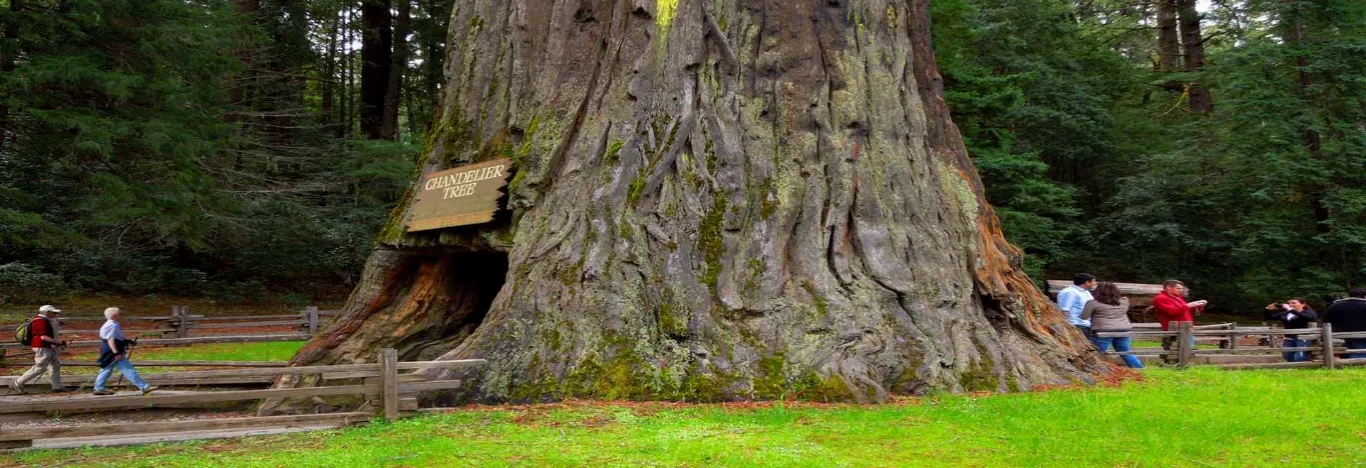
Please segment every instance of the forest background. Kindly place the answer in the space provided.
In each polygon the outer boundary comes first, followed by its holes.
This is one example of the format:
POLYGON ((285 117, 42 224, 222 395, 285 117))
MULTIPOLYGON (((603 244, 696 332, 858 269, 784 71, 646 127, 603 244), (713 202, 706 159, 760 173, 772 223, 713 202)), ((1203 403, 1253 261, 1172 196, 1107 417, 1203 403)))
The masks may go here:
MULTIPOLYGON (((380 226, 410 182, 441 92, 450 0, 0 0, 0 303, 30 303, 75 294, 196 296, 226 301, 307 301, 344 296, 353 285, 380 226)), ((1273 300, 1302 295, 1319 307, 1366 279, 1366 2, 1350 0, 935 0, 932 4, 935 45, 949 104, 1010 238, 1027 253, 1026 266, 1033 279, 1066 278, 1082 270, 1116 281, 1151 282, 1180 277, 1224 311, 1252 311, 1273 300)))

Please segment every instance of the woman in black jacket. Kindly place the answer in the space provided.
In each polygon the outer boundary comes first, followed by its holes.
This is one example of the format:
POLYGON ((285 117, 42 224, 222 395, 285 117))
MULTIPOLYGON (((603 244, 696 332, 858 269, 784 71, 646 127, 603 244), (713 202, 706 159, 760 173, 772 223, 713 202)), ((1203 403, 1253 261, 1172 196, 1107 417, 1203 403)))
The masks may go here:
MULTIPOLYGON (((1301 329, 1310 328, 1319 320, 1315 311, 1307 305, 1303 299, 1298 297, 1289 299, 1285 304, 1270 304, 1266 307, 1268 319, 1278 321, 1282 324, 1285 329, 1301 329)), ((1287 362, 1300 362, 1309 360, 1308 352, 1302 350, 1284 352, 1283 356, 1287 362)), ((1298 335, 1286 335, 1283 346, 1288 348, 1297 347, 1301 348, 1309 346, 1307 341, 1299 339, 1298 335)))

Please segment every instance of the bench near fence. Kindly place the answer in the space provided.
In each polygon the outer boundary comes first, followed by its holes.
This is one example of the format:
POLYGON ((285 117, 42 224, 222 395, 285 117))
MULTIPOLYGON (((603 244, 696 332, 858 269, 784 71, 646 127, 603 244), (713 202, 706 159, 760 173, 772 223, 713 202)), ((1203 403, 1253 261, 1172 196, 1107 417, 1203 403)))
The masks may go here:
POLYGON ((429 381, 413 372, 424 369, 447 369, 486 364, 483 359, 440 361, 398 362, 395 349, 381 349, 376 363, 202 371, 146 375, 149 382, 158 381, 173 385, 201 380, 244 378, 274 379, 283 375, 321 375, 324 380, 361 380, 356 383, 298 388, 198 392, 158 392, 146 396, 134 393, 110 396, 79 395, 53 398, 5 397, 0 405, 0 416, 28 413, 65 413, 126 409, 204 407, 214 403, 345 395, 363 395, 376 411, 263 417, 229 418, 184 421, 44 427, 6 428, 0 424, 0 449, 83 445, 81 437, 116 435, 126 443, 144 443, 197 438, 185 431, 203 432, 206 437, 249 435, 265 430, 278 432, 305 427, 314 428, 337 427, 381 416, 389 420, 397 419, 403 411, 417 411, 416 395, 421 391, 456 389, 463 383, 459 380, 443 380, 429 381))
MULTIPOLYGON (((1171 349, 1161 348, 1133 348, 1127 352, 1112 351, 1103 354, 1110 356, 1130 355, 1163 357, 1181 367, 1189 366, 1200 356, 1259 355, 1281 357, 1282 353, 1301 351, 1310 353, 1310 360, 1302 362, 1256 362, 1221 364, 1222 368, 1233 369, 1320 367, 1331 368, 1354 365, 1366 365, 1366 358, 1342 359, 1336 355, 1348 351, 1341 343, 1341 339, 1366 338, 1366 332, 1333 333, 1330 324, 1324 324, 1322 328, 1290 329, 1263 327, 1200 328, 1189 322, 1172 322, 1172 330, 1166 331, 1135 328, 1131 334, 1134 340, 1173 339, 1171 349), (1212 339, 1229 345, 1216 349, 1199 349, 1192 345, 1192 338, 1197 342, 1203 339, 1212 339), (1303 347, 1280 347, 1285 335, 1293 335, 1311 344, 1303 347), (1258 342, 1271 344, 1267 346, 1239 346, 1238 342, 1240 337, 1262 337, 1258 342)), ((1120 337, 1123 333, 1097 332, 1098 337, 1120 337)))

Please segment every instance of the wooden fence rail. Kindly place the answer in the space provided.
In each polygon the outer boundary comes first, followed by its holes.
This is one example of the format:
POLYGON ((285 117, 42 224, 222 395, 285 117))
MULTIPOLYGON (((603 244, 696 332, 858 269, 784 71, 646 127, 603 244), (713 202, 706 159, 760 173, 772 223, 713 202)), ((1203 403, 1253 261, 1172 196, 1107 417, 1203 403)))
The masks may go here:
MULTIPOLYGON (((287 361, 225 361, 203 360, 139 360, 135 363, 138 368, 149 367, 287 367, 287 361)), ((62 360, 62 367, 98 367, 98 363, 94 361, 70 361, 62 360)))
MULTIPOLYGON (((365 412, 335 413, 235 418, 217 418, 189 420, 106 424, 94 424, 75 426, 36 427, 0 430, 0 448, 24 448, 32 446, 35 441, 89 437, 113 438, 121 436, 135 442, 158 442, 187 439, 178 435, 227 430, 266 429, 271 431, 259 433, 279 433, 281 428, 335 428, 370 420, 374 414, 365 412)), ((45 444, 46 448, 61 448, 80 444, 45 444)))
MULTIPOLYGON (((1310 361, 1291 363, 1284 362, 1227 364, 1222 367, 1233 369, 1298 367, 1318 367, 1333 368, 1343 365, 1355 365, 1366 364, 1366 359, 1340 359, 1336 354, 1354 351, 1338 344, 1342 339, 1366 338, 1366 332, 1354 332, 1334 333, 1330 324, 1324 324, 1321 328, 1289 329, 1266 327, 1229 327, 1225 329, 1198 329, 1189 322, 1173 322, 1171 331, 1135 329, 1132 333, 1108 332, 1097 332, 1098 337, 1130 336, 1135 339, 1164 339, 1164 348, 1135 348, 1125 352, 1111 351, 1104 354, 1112 356, 1160 356, 1179 367, 1191 365, 1196 356, 1269 354, 1278 356, 1287 352, 1310 352, 1310 361), (1230 344, 1220 349, 1200 349, 1192 345, 1200 337, 1213 337, 1230 344), (1238 338, 1245 337, 1262 337, 1271 346, 1237 347, 1238 338), (1311 346, 1285 347, 1280 345, 1287 336, 1292 336, 1307 343, 1318 343, 1311 346)), ((1366 353, 1365 349, 1356 352, 1366 353)))
MULTIPOLYGON (((146 336, 151 333, 159 338, 141 340, 140 344, 173 345, 212 343, 230 343, 264 341, 306 340, 317 333, 328 318, 337 315, 336 311, 321 310, 315 306, 309 306, 295 314, 210 317, 192 314, 186 306, 173 306, 169 316, 123 317, 125 322, 152 322, 152 328, 125 327, 125 333, 131 336, 146 336), (292 333, 283 333, 271 330, 252 332, 253 328, 281 327, 290 325, 299 331, 292 333), (191 330, 213 331, 232 330, 227 334, 198 334, 192 336, 191 330)), ((89 317, 61 317, 62 333, 67 336, 97 332, 97 328, 88 328, 82 325, 90 324, 96 327, 106 319, 89 317)), ((26 350, 27 346, 7 340, 0 344, 0 350, 26 350)), ((75 347, 99 347, 99 340, 83 340, 70 343, 75 347)), ((14 330, 19 324, 7 324, 0 327, 6 330, 14 330)), ((0 360, 5 356, 0 351, 0 360)))
MULTIPOLYGON (((400 370, 441 369, 481 365, 487 362, 481 359, 441 361, 398 362, 395 349, 382 349, 375 363, 198 371, 152 374, 145 374, 149 382, 166 382, 170 384, 217 379, 272 379, 285 375, 321 375, 324 382, 341 380, 342 384, 300 388, 215 391, 168 394, 96 396, 84 395, 61 398, 28 398, 6 401, 0 407, 0 415, 33 412, 54 413, 104 410, 199 406, 214 403, 271 399, 347 395, 374 396, 378 414, 390 420, 399 418, 404 400, 415 402, 415 394, 422 391, 456 389, 462 385, 461 380, 443 380, 429 381, 414 373, 400 374, 400 370)), ((0 428, 0 448, 30 448, 34 439, 74 437, 103 434, 108 425, 49 427, 17 430, 0 428)), ((295 424, 316 422, 340 418, 350 421, 369 420, 369 413, 340 413, 332 415, 289 416, 274 420, 257 418, 216 419, 209 423, 213 428, 254 427, 273 421, 295 424)), ((146 432, 171 432, 183 428, 203 429, 192 420, 174 423, 144 423, 140 428, 146 432)), ((126 433, 135 429, 119 429, 126 433)))
MULTIPOLYGON (((232 335, 204 336, 200 337, 160 339, 154 338, 143 338, 138 340, 138 345, 154 346, 171 346, 216 343, 238 343, 288 341, 299 341, 311 338, 308 334, 301 333, 288 333, 284 334, 232 335)), ((100 347, 100 341, 90 340, 68 342, 68 347, 79 348, 100 347)), ((14 343, 0 345, 0 349, 11 350, 28 350, 28 347, 14 343)))

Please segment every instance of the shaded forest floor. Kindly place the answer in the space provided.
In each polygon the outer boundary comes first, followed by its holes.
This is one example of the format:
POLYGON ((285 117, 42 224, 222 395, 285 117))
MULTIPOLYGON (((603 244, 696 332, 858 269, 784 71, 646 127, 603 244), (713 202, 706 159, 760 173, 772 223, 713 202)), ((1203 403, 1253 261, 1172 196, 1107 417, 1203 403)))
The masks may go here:
POLYGON ((1358 392, 1366 370, 1220 371, 1209 367, 1183 371, 1149 369, 1144 379, 1116 386, 1008 395, 948 395, 906 399, 888 405, 752 404, 587 403, 465 408, 453 412, 336 431, 123 448, 36 451, 0 456, 0 465, 249 466, 647 465, 658 466, 895 466, 902 465, 961 466, 1349 466, 1366 457, 1366 406, 1361 405, 1358 392))

